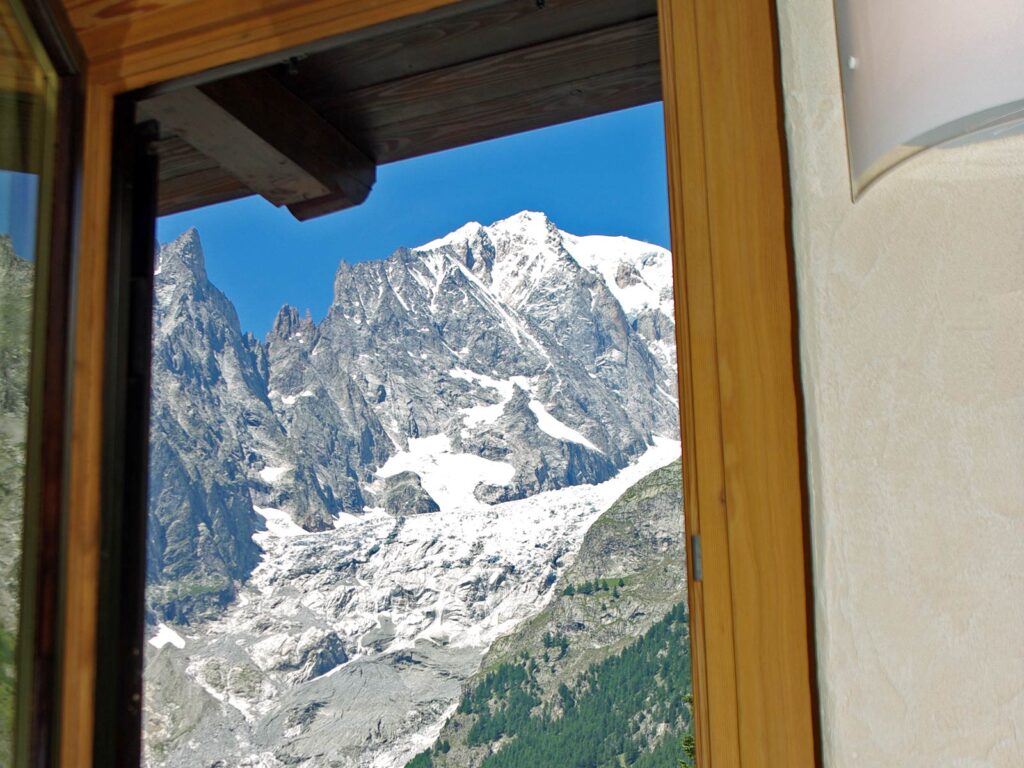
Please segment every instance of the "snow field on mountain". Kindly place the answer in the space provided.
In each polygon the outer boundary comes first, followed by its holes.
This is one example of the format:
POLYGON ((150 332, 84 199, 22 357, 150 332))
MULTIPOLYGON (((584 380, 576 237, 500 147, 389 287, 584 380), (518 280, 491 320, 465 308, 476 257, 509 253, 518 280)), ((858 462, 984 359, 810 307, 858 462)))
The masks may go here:
POLYGON ((148 642, 154 647, 160 649, 169 644, 179 649, 184 649, 186 642, 179 634, 163 623, 157 624, 157 633, 148 642))
POLYGON ((596 451, 601 452, 597 447, 579 432, 560 421, 548 412, 546 408, 541 402, 531 399, 528 406, 537 419, 539 428, 547 434, 560 440, 577 443, 596 451))
POLYGON ((566 248, 580 265, 601 275, 609 289, 627 314, 632 316, 646 309, 659 309, 669 317, 673 316, 671 253, 664 248, 623 237, 616 237, 597 235, 577 236, 566 233, 564 237, 566 248), (618 271, 622 263, 631 266, 641 280, 632 284, 620 285, 618 271))
POLYGON ((264 481, 272 484, 278 482, 284 474, 291 470, 293 468, 286 466, 267 466, 259 471, 259 477, 264 481))
MULTIPOLYGON (((445 488, 434 487, 441 511, 400 520, 372 508, 360 516, 348 516, 337 528, 321 533, 300 533, 283 511, 265 508, 257 510, 267 521, 267 531, 256 534, 265 554, 247 586, 220 619, 191 628, 185 649, 188 677, 222 704, 238 712, 255 729, 278 709, 283 698, 302 700, 306 693, 351 684, 339 674, 347 667, 388 662, 402 652, 418 657, 433 647, 477 660, 468 668, 475 668, 492 642, 543 608, 554 592, 550 582, 571 563, 586 530, 621 494, 641 478, 678 457, 681 445, 674 439, 656 438, 655 443, 640 459, 607 482, 544 492, 526 499, 488 506, 471 499, 471 487, 480 479, 453 463, 445 488), (297 678, 302 650, 333 634, 343 639, 347 660, 311 679, 297 678), (258 670, 259 683, 246 690, 229 689, 227 679, 210 666, 230 647, 236 668, 258 670)), ((456 701, 445 701, 429 727, 418 726, 367 752, 365 764, 390 766, 428 741, 456 701)), ((444 456, 440 436, 412 441, 409 457, 421 462, 403 467, 423 470, 429 479, 428 461, 444 456)), ((435 673, 450 677, 456 670, 443 670, 435 673)), ((259 751, 248 756, 259 766, 259 751)))
POLYGON ((267 531, 254 534, 254 539, 262 546, 262 541, 268 537, 287 537, 309 535, 309 532, 297 525, 288 513, 278 509, 267 507, 253 506, 254 511, 266 521, 267 531))
MULTIPOLYGON (((493 424, 502 414, 506 405, 512 399, 516 385, 531 395, 534 389, 535 378, 520 376, 514 376, 507 379, 499 379, 460 368, 455 368, 448 372, 451 377, 467 381, 497 391, 502 399, 498 404, 485 404, 459 409, 464 416, 463 437, 467 436, 471 429, 486 424, 493 424)), ((592 450, 601 452, 596 446, 577 430, 562 422, 552 415, 544 404, 538 400, 530 398, 529 407, 537 419, 539 429, 556 439, 580 444, 592 450)))
POLYGON ((419 475, 423 488, 443 510, 467 510, 485 506, 474 497, 474 491, 478 484, 507 485, 515 474, 515 468, 511 464, 489 460, 476 455, 452 452, 450 439, 444 433, 424 438, 409 438, 409 450, 392 455, 385 464, 376 471, 377 476, 385 479, 406 471, 411 471, 419 475))

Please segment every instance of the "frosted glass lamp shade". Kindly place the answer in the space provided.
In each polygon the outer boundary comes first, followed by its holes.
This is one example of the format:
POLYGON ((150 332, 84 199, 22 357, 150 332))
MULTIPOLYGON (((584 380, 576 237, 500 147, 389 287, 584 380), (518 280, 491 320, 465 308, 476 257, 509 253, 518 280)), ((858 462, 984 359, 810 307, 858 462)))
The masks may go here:
POLYGON ((1024 119, 1024 0, 835 0, 852 187, 854 199, 881 174, 922 149, 981 131, 997 132, 1024 119))

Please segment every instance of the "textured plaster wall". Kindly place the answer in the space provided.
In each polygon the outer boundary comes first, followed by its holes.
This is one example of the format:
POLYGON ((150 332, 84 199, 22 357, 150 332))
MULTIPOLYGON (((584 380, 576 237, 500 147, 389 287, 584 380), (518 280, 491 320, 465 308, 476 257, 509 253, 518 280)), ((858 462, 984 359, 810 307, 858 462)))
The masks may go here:
POLYGON ((817 639, 826 768, 1024 766, 1024 136, 928 152, 883 179, 856 204, 850 202, 831 0, 778 0, 792 182, 802 370, 807 412, 817 639))

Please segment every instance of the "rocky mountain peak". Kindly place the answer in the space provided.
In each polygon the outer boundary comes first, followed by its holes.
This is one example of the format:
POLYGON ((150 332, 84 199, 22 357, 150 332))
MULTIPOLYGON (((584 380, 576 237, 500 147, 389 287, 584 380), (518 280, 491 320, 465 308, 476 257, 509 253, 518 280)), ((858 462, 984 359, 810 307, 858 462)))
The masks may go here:
POLYGON ((165 279, 172 276, 193 278, 205 283, 208 279, 205 266, 205 257, 199 233, 195 227, 191 227, 173 241, 162 246, 158 250, 157 255, 156 274, 165 276, 165 279))
POLYGON ((523 244, 540 245, 559 239, 562 232, 544 212, 524 210, 495 222, 489 226, 488 230, 499 238, 506 237, 523 244))
POLYGON ((298 309, 289 305, 284 305, 279 311, 270 332, 270 338, 275 339, 287 339, 297 335, 311 332, 316 328, 309 309, 302 315, 298 309))

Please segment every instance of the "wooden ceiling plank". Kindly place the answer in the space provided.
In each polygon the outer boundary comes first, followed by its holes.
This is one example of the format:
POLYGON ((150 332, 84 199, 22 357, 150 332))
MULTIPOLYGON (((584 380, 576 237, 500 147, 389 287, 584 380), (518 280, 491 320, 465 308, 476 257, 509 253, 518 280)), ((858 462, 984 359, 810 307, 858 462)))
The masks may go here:
POLYGON ((515 97, 477 103, 439 115, 425 116, 402 123, 375 128, 372 150, 381 164, 394 162, 466 145, 654 102, 661 100, 660 67, 657 62, 646 64, 588 78, 525 91, 515 97))
POLYGON ((383 124, 396 124, 449 111, 470 108, 476 102, 492 102, 502 98, 515 99, 522 91, 555 86, 633 67, 659 63, 657 17, 649 17, 631 22, 504 53, 350 93, 337 94, 329 98, 310 101, 312 107, 330 120, 357 121, 354 130, 374 134, 377 127, 383 124))
POLYGON ((306 99, 324 98, 339 90, 351 91, 423 74, 427 72, 649 17, 656 16, 656 0, 548 0, 540 8, 536 3, 519 0, 506 1, 363 40, 312 56, 300 63, 296 75, 288 81, 289 87, 306 99))

